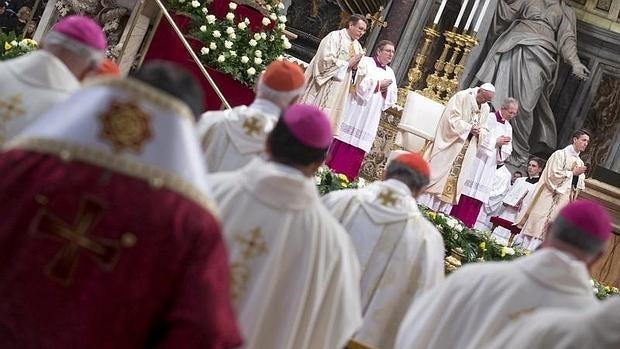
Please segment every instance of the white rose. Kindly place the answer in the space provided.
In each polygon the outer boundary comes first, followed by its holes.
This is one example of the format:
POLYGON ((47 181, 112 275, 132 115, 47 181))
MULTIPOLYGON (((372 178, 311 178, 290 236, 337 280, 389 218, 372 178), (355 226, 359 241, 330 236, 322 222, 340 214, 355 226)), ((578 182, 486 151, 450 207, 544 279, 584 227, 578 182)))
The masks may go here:
POLYGON ((260 35, 260 36, 262 39, 266 39, 267 35, 265 32, 261 32, 260 35))
POLYGON ((207 29, 206 25, 201 25, 203 26, 200 26, 199 30, 202 32, 206 32, 207 30, 207 29))
POLYGON ((179 0, 179 4, 180 2, 181 4, 185 2, 185 0, 179 0))
POLYGON ((237 4, 233 2, 230 2, 229 5, 229 9, 233 10, 237 9, 237 4))
POLYGON ((278 29, 283 30, 287 27, 286 26, 284 23, 281 23, 277 25, 278 29))
POLYGON ((215 15, 207 15, 206 18, 208 24, 213 24, 216 20, 216 19, 215 15))
POLYGON ((217 38, 221 37, 221 35, 220 31, 216 30, 214 31, 212 32, 214 33, 212 33, 215 38, 217 38))
POLYGON ((220 62, 224 62, 226 59, 224 55, 220 55, 219 57, 218 55, 217 61, 220 62))
POLYGON ((197 8, 201 6, 200 2, 196 0, 194 0, 191 2, 191 6, 195 8, 197 8))
POLYGON ((262 23, 265 26, 267 26, 272 22, 268 19, 270 18, 264 17, 263 16, 262 23))
POLYGON ((457 232, 461 232, 465 229, 464 228, 461 224, 457 224, 454 228, 457 232))
POLYGON ((233 21, 235 17, 235 15, 233 13, 229 12, 226 15, 226 19, 230 21, 233 21))
POLYGON ((275 21, 279 18, 278 17, 275 13, 271 13, 269 16, 270 19, 274 21, 275 21))
POLYGON ((250 20, 246 17, 244 20, 244 24, 245 22, 247 26, 248 25, 250 24, 250 20))
POLYGON ((231 41, 226 40, 224 43, 225 48, 230 49, 232 48, 233 44, 231 41))
POLYGON ((230 51, 230 55, 234 57, 238 56, 237 55, 236 51, 230 51))
POLYGON ((287 20, 286 16, 282 15, 281 14, 278 18, 278 20, 282 23, 286 23, 287 21, 287 20))
POLYGON ((246 72, 248 73, 248 75, 252 76, 256 74, 256 69, 253 67, 249 67, 251 68, 248 68, 246 72))
POLYGON ((281 1, 278 5, 279 10, 280 9, 284 9, 285 7, 283 3, 281 1))
POLYGON ((285 36, 287 35, 282 34, 280 37, 280 39, 284 41, 284 40, 288 40, 289 39, 285 36))
POLYGON ((454 228, 458 222, 454 219, 450 217, 446 219, 446 225, 450 228, 454 228))
POLYGON ((235 32, 234 30, 235 29, 231 27, 227 27, 226 32, 227 34, 231 34, 235 32))
POLYGON ((231 33, 230 35, 229 33, 229 38, 232 39, 236 39, 236 34, 235 33, 231 33))
POLYGON ((256 50, 254 54, 255 54, 256 57, 262 57, 262 51, 258 50, 256 50))
POLYGON ((217 49, 217 47, 216 43, 212 42, 211 42, 209 47, 212 51, 213 50, 217 49))
POLYGON ((257 41, 253 39, 252 38, 249 42, 249 44, 252 48, 253 47, 257 45, 257 41))
POLYGON ((316 185, 320 185, 322 181, 321 177, 317 175, 316 177, 315 175, 315 183, 316 185))
POLYGON ((203 14, 205 14, 205 16, 208 12, 208 9, 203 7, 202 10, 203 14))
POLYGON ((270 42, 275 40, 275 37, 272 35, 270 35, 269 40, 270 42))
POLYGON ((202 55, 207 55, 209 52, 209 48, 205 47, 202 47, 200 52, 201 52, 202 55))
POLYGON ((255 33, 253 36, 256 41, 257 39, 257 41, 261 39, 261 35, 259 33, 255 33))
POLYGON ((272 6, 268 4, 264 7, 269 11, 273 10, 272 9, 272 6))
POLYGON ((262 63, 262 59, 258 57, 254 58, 254 63, 257 64, 257 65, 262 63))
POLYGON ((242 56, 241 58, 241 62, 243 63, 247 63, 249 62, 249 58, 246 56, 242 56))
POLYGON ((243 30, 247 28, 247 24, 245 22, 242 22, 238 23, 237 27, 242 30, 243 30))

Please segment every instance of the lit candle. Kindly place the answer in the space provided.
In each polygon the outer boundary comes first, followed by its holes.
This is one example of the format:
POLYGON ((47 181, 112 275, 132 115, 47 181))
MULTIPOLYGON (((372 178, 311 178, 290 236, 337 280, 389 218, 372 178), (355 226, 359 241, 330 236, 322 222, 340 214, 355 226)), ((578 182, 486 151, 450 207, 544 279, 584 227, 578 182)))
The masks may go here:
POLYGON ((469 29, 470 26, 479 4, 479 0, 475 0, 474 4, 470 13, 464 29, 464 33, 465 32, 469 29))
POLYGON ((476 32, 477 33, 482 23, 482 21, 487 10, 490 0, 485 0, 485 2, 478 17, 477 21, 474 27, 474 32, 476 32))
POLYGON ((462 5, 458 14, 458 16, 454 25, 454 28, 458 28, 459 25, 461 21, 465 10, 467 6, 469 0, 465 0, 462 5))
POLYGON ((439 9, 433 21, 434 24, 438 24, 439 20, 447 2, 447 0, 442 0, 441 4, 440 5, 439 9))

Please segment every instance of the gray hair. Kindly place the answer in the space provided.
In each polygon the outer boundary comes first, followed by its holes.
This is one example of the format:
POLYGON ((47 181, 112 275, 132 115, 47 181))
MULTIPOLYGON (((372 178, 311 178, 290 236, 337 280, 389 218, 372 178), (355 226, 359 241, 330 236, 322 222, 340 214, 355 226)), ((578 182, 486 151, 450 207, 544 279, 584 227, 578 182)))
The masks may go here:
POLYGON ((425 187, 429 182, 429 178, 426 176, 397 161, 392 161, 388 166, 385 173, 385 179, 395 179, 400 181, 407 185, 412 192, 415 192, 425 187))
POLYGON ((555 240, 560 241, 586 254, 591 257, 595 256, 604 248, 606 241, 594 238, 572 224, 561 216, 557 216, 551 226, 550 237, 555 240))
POLYGON ((519 103, 516 99, 512 97, 508 97, 504 99, 501 106, 502 108, 506 107, 510 105, 514 105, 518 107, 519 105, 519 103))

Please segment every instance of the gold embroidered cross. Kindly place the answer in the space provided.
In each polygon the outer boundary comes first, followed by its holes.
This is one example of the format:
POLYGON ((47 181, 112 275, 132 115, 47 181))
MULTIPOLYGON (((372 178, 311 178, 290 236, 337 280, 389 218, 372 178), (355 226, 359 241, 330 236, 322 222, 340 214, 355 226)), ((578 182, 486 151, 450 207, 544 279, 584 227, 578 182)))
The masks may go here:
POLYGON ((378 199, 381 200, 381 204, 385 206, 395 206, 397 199, 392 190, 387 190, 382 192, 378 195, 378 199))
POLYGON ((6 122, 14 118, 24 115, 26 111, 23 107, 22 96, 19 94, 9 97, 5 100, 0 98, 0 122, 6 122))
POLYGON ((100 265, 103 270, 111 271, 119 258, 121 247, 132 247, 136 241, 135 235, 128 233, 123 234, 120 240, 114 240, 89 236, 93 229, 102 217, 105 210, 105 205, 91 197, 87 197, 82 200, 77 214, 75 218, 75 224, 71 226, 52 213, 45 207, 40 209, 32 222, 30 230, 34 236, 67 242, 58 252, 46 267, 45 272, 47 276, 65 286, 70 285, 77 266, 78 257, 81 251, 88 252, 88 256, 100 265))
POLYGON ((242 126, 246 134, 246 135, 251 136, 255 133, 255 134, 259 134, 261 131, 262 126, 259 119, 255 117, 252 117, 245 120, 242 126))
POLYGON ((254 228, 250 233, 250 237, 239 234, 236 237, 237 241, 242 245, 242 254, 246 260, 254 258, 258 256, 267 252, 267 248, 266 243, 259 228, 254 228))

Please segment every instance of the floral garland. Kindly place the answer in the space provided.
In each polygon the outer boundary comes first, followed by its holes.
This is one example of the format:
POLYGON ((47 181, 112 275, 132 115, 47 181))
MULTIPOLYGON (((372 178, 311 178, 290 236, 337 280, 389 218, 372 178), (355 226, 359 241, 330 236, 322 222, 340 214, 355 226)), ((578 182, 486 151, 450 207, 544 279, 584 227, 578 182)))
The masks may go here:
POLYGON ((263 1, 262 6, 268 15, 262 18, 260 30, 255 32, 250 29, 250 22, 248 18, 241 18, 236 12, 238 5, 234 2, 229 2, 228 11, 223 19, 218 18, 213 14, 209 13, 209 5, 213 1, 183 0, 172 0, 171 5, 174 10, 191 15, 191 22, 190 35, 200 40, 204 44, 199 50, 199 55, 203 64, 219 71, 230 75, 235 79, 248 86, 253 86, 256 78, 265 68, 271 62, 282 57, 284 50, 290 48, 291 44, 284 34, 286 19, 285 15, 279 15, 276 13, 285 7, 279 0, 263 1))
POLYGON ((25 54, 35 50, 38 48, 37 42, 31 39, 26 38, 21 40, 19 37, 12 33, 7 34, 0 31, 0 61, 9 59, 17 57, 25 54))
MULTIPOLYGON (((510 247, 495 240, 492 236, 491 232, 468 228, 456 218, 420 205, 420 210, 427 219, 433 223, 443 236, 446 251, 445 264, 446 272, 450 273, 466 263, 492 261, 507 261, 529 254, 529 251, 518 247, 510 247)), ((315 176, 317 186, 321 195, 337 190, 363 187, 366 183, 362 178, 358 179, 350 184, 346 176, 334 173, 326 167, 321 167, 315 176)), ((611 296, 620 296, 620 289, 602 284, 596 280, 592 280, 593 293, 601 300, 611 296)))

